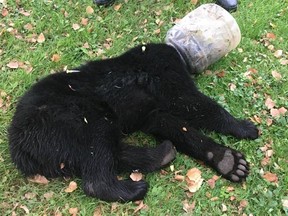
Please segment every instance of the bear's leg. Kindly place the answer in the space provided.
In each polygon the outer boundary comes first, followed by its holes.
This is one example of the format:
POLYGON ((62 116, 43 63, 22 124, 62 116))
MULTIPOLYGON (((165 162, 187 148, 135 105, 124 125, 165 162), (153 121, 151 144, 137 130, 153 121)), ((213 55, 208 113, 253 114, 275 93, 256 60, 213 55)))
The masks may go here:
POLYGON ((126 144, 122 144, 118 159, 119 159, 119 169, 125 171, 138 170, 142 172, 151 172, 157 170, 166 165, 174 159, 176 155, 176 150, 171 141, 167 140, 159 145, 153 148, 132 146, 126 144))
POLYGON ((112 142, 112 140, 107 137, 103 136, 99 137, 99 136, 94 138, 95 145, 89 145, 94 147, 92 148, 82 148, 81 151, 82 156, 80 161, 81 165, 81 176, 83 180, 83 189, 86 194, 93 197, 96 197, 102 200, 112 202, 116 201, 125 202, 139 200, 143 199, 147 191, 148 187, 147 183, 142 180, 137 182, 130 180, 118 180, 117 178, 116 171, 117 143, 112 142))
POLYGON ((200 128, 225 134, 229 134, 237 138, 242 139, 256 139, 258 136, 258 130, 255 125, 251 122, 246 120, 239 120, 235 118, 227 111, 214 101, 200 92, 194 93, 194 95, 191 91, 191 95, 187 95, 187 93, 182 97, 182 101, 175 105, 177 106, 181 106, 186 108, 179 114, 181 118, 186 119, 192 127, 196 128, 200 128))
POLYGON ((150 119, 149 123, 142 131, 153 134, 163 139, 171 140, 174 144, 177 150, 202 161, 213 168, 221 174, 225 178, 235 182, 239 182, 243 180, 247 177, 249 168, 248 163, 245 159, 243 155, 239 152, 230 148, 218 144, 211 139, 203 135, 183 121, 178 119, 173 116, 169 114, 161 113, 163 114, 158 113, 150 119))

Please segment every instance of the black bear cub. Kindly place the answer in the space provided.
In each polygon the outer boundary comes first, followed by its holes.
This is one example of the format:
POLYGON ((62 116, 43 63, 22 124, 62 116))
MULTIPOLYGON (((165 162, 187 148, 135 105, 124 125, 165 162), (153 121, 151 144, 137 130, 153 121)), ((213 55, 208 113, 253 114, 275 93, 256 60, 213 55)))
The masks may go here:
POLYGON ((142 172, 151 172, 169 163, 175 156, 174 146, 180 152, 202 161, 214 169, 225 178, 234 182, 240 182, 248 176, 248 163, 240 152, 219 144, 200 133, 198 129, 205 129, 242 138, 254 139, 258 137, 258 130, 251 122, 244 120, 237 120, 215 102, 198 91, 185 64, 174 48, 164 44, 149 44, 136 47, 118 57, 105 60, 92 61, 71 71, 61 72, 50 75, 33 85, 19 101, 9 131, 9 139, 11 156, 18 169, 27 176, 39 174, 47 177, 70 176, 75 175, 83 178, 83 188, 86 194, 107 201, 127 201, 143 199, 147 191, 147 183, 142 180, 137 182, 130 180, 117 180, 118 171, 129 171, 138 169, 142 172), (162 143, 156 147, 139 147, 128 145, 122 142, 123 134, 128 134, 135 131, 141 131, 155 136, 162 143))

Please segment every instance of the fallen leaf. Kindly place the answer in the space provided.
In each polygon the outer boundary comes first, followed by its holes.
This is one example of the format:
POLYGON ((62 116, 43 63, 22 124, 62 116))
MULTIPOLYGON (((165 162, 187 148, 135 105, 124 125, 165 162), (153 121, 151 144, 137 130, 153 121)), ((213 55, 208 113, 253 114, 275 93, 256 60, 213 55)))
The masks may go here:
POLYGON ((87 18, 81 18, 81 24, 85 26, 88 24, 89 19, 87 18))
POLYGON ((222 203, 221 206, 222 204, 222 212, 226 212, 227 210, 227 206, 226 205, 222 203))
POLYGON ((262 159, 261 162, 262 167, 263 166, 267 166, 270 162, 270 158, 266 157, 262 159))
POLYGON ((82 47, 87 49, 90 48, 90 47, 88 43, 89 42, 85 42, 82 47))
POLYGON ((188 188, 189 191, 194 193, 195 192, 200 189, 201 186, 204 179, 201 176, 201 172, 200 170, 196 168, 189 169, 186 175, 186 178, 185 178, 188 188))
POLYGON ((160 34, 161 32, 161 30, 160 29, 156 29, 154 32, 154 34, 160 34))
POLYGON ((142 180, 143 176, 142 173, 138 172, 134 172, 130 174, 130 178, 134 181, 138 181, 142 180))
POLYGON ((98 207, 94 210, 93 215, 94 216, 102 216, 102 213, 103 209, 102 211, 103 206, 100 204, 101 205, 97 206, 98 207))
POLYGON ((76 216, 78 212, 78 208, 69 208, 69 212, 72 216, 76 216))
POLYGON ((242 209, 247 207, 248 205, 248 201, 246 200, 241 200, 240 203, 239 208, 242 209))
POLYGON ((269 97, 268 97, 265 102, 265 106, 269 109, 273 109, 271 108, 275 107, 275 102, 269 97))
POLYGON ((273 154, 273 150, 271 149, 270 149, 265 152, 265 156, 269 158, 270 156, 271 158, 273 154))
POLYGON ((262 177, 266 180, 272 183, 277 183, 278 182, 278 178, 276 174, 269 172, 267 172, 263 174, 262 177))
POLYGON ((40 34, 37 39, 38 44, 39 43, 43 43, 45 41, 45 37, 43 33, 40 33, 40 34))
POLYGON ((62 169, 66 166, 65 165, 64 163, 60 163, 60 169, 62 169))
POLYGON ((277 58, 280 58, 283 54, 283 50, 276 50, 273 55, 277 58))
POLYGON ((73 181, 72 180, 69 184, 69 186, 64 190, 66 193, 70 193, 76 190, 77 188, 77 183, 73 181))
POLYGON ((218 176, 214 175, 211 179, 207 180, 207 183, 212 190, 215 186, 216 182, 219 178, 218 176))
POLYGON ((267 118, 266 123, 267 126, 271 126, 273 124, 273 120, 269 118, 267 118))
POLYGON ((233 91, 236 89, 236 85, 232 83, 229 84, 229 88, 232 92, 233 91))
POLYGON ((86 13, 89 14, 93 14, 94 13, 94 9, 90 6, 87 6, 86 9, 86 13))
POLYGON ((80 29, 80 25, 76 23, 74 23, 73 22, 72 27, 75 31, 79 29, 80 29))
POLYGON ((195 207, 196 201, 193 201, 190 205, 188 201, 189 200, 184 200, 183 203, 183 210, 187 213, 192 213, 195 207))
POLYGON ((28 206, 22 205, 21 205, 18 207, 24 210, 26 214, 29 214, 30 212, 28 208, 26 207, 28 206))
POLYGON ((53 54, 51 58, 51 61, 54 62, 59 62, 60 60, 60 55, 58 54, 53 54))
POLYGON ((198 0, 191 0, 191 2, 194 6, 195 5, 198 3, 198 0))
POLYGON ((38 174, 38 175, 33 176, 33 177, 28 178, 27 177, 28 181, 35 183, 42 184, 48 184, 49 182, 46 177, 38 174))
POLYGON ((288 59, 281 59, 280 62, 281 65, 287 65, 288 63, 288 59))
POLYGON ((225 71, 220 71, 222 72, 217 72, 216 75, 217 77, 222 78, 225 76, 225 71))
POLYGON ((121 2, 120 4, 118 4, 113 7, 115 11, 119 11, 122 6, 121 2))
POLYGON ((6 17, 9 13, 7 9, 5 8, 3 8, 1 13, 3 17, 6 17))
POLYGON ((270 39, 276 39, 276 35, 273 33, 270 32, 266 34, 266 37, 270 39))
POLYGON ((270 73, 272 73, 272 75, 276 80, 280 80, 282 77, 282 75, 276 71, 274 70, 270 73))
POLYGON ((276 118, 280 116, 280 115, 284 115, 287 111, 287 109, 283 107, 282 107, 278 109, 272 109, 271 108, 270 113, 272 117, 276 117, 276 118))
POLYGON ((140 201, 136 202, 138 201, 134 202, 138 204, 137 209, 136 207, 133 213, 134 216, 137 212, 138 212, 143 209, 147 209, 149 207, 145 204, 144 204, 143 200, 140 201))
POLYGON ((185 180, 185 176, 181 175, 175 175, 174 179, 177 181, 184 181, 185 180))
POLYGON ((26 199, 32 199, 36 197, 36 194, 32 192, 29 192, 24 195, 26 199))
POLYGON ((232 186, 228 186, 226 190, 227 192, 231 192, 234 191, 234 187, 232 186))
POLYGON ((16 69, 20 66, 19 65, 18 61, 14 60, 12 61, 11 61, 7 64, 7 68, 8 67, 12 69, 16 69))
POLYGON ((30 13, 26 11, 22 8, 20 8, 19 13, 25 16, 30 16, 30 13))
POLYGON ((48 192, 43 195, 46 200, 47 198, 47 200, 53 197, 54 193, 55 192, 50 191, 52 192, 48 192))
POLYGON ((33 25, 30 23, 28 23, 24 25, 24 29, 28 30, 29 31, 33 30, 33 25))
POLYGON ((282 201, 282 205, 284 209, 288 209, 288 197, 285 197, 287 198, 280 200, 282 201))

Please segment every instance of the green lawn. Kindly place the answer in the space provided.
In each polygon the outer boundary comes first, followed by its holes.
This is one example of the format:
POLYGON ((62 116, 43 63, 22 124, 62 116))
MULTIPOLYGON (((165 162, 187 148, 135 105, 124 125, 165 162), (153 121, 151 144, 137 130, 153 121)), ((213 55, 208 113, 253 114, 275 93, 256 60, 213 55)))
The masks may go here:
MULTIPOLYGON (((217 173, 180 153, 174 163, 174 172, 168 167, 164 171, 152 173, 145 176, 150 186, 149 191, 144 201, 145 207, 138 211, 136 203, 108 203, 86 196, 81 189, 81 179, 63 180, 59 179, 51 180, 49 184, 43 185, 28 182, 15 168, 10 161, 6 129, 12 117, 17 99, 38 79, 55 71, 76 66, 90 59, 99 59, 115 56, 138 44, 152 42, 163 42, 167 31, 176 19, 180 18, 196 7, 188 0, 117 0, 113 7, 96 7, 91 0, 77 1, 41 1, 19 1, 7 1, 0 0, 0 84, 0 215, 71 215, 76 207, 79 215, 132 215, 134 211, 136 215, 223 215, 288 215, 288 157, 288 111, 284 113, 288 106, 288 24, 288 0, 239 0, 239 9, 233 14, 242 30, 242 40, 238 48, 212 66, 205 72, 195 78, 201 90, 216 100, 237 117, 253 119, 263 134, 255 141, 241 140, 213 133, 207 134, 219 142, 244 152, 251 166, 251 172, 246 182, 242 184, 233 184, 222 178, 218 179, 213 190, 206 181, 217 173), (194 167, 200 169, 205 180, 201 188, 192 196, 185 192, 185 182, 174 181, 175 171, 183 170, 180 174, 185 175, 187 171, 194 167), (64 191, 71 180, 76 181, 79 187, 72 194, 64 191), (185 202, 196 205, 186 212, 182 207, 185 202), (269 96, 275 104, 273 108, 264 105, 269 96), (285 115, 276 116, 280 109, 285 115), (264 174, 270 173, 275 174, 270 177, 264 174), (88 6, 93 7, 93 11, 88 6)), ((129 138, 129 141, 142 144, 155 144, 153 138, 137 133, 129 138)), ((203 3, 212 1, 198 1, 203 3)))

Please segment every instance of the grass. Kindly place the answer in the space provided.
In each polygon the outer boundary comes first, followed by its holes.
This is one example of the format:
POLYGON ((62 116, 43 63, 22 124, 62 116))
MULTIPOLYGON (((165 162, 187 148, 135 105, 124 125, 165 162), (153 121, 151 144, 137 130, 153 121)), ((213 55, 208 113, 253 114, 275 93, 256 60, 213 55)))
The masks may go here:
MULTIPOLYGON (((1 93, 0 124, 0 215, 61 215, 70 215, 69 209, 73 207, 78 209, 78 215, 93 215, 94 211, 106 215, 132 215, 137 207, 136 203, 107 203, 87 196, 79 189, 69 195, 63 191, 70 182, 59 179, 52 180, 47 186, 30 183, 20 175, 10 161, 6 129, 10 121, 18 98, 39 78, 65 67, 71 68, 88 60, 115 56, 140 43, 162 42, 168 29, 173 25, 173 20, 182 17, 196 7, 189 1, 153 0, 117 0, 116 5, 121 4, 120 9, 112 7, 96 7, 91 0, 79 1, 31 1, 9 1, 7 6, 8 14, 0 18, 0 87, 1 93), (26 68, 11 69, 6 65, 13 60, 34 68, 31 72, 26 68), (46 38, 43 43, 33 42, 41 32, 46 38), (95 11, 91 14, 86 14, 86 7, 91 5, 95 11), (51 60, 54 53, 60 55, 60 61, 56 62, 51 60), (83 17, 89 20, 87 25, 80 24, 83 17), (74 23, 81 25, 77 31, 71 27, 74 23), (52 198, 45 198, 45 194, 54 192, 52 198), (89 48, 83 48, 84 43, 88 43, 89 48), (23 14, 22 8, 30 14, 23 14), (32 24, 31 28, 26 24, 32 24)), ((287 38, 288 0, 247 1, 249 0, 240 0, 238 12, 233 13, 242 31, 242 40, 238 48, 209 68, 210 72, 203 73, 195 78, 200 89, 223 105, 226 109, 239 118, 253 118, 257 123, 263 134, 255 141, 241 140, 213 133, 208 134, 219 142, 233 147, 245 153, 251 165, 251 172, 246 182, 242 184, 233 184, 224 179, 217 180, 215 188, 211 189, 205 181, 201 188, 192 197, 188 197, 184 189, 185 183, 174 181, 174 174, 168 167, 166 175, 157 172, 146 175, 144 179, 149 182, 150 188, 144 202, 149 207, 135 213, 137 215, 192 215, 183 211, 183 201, 187 200, 190 204, 195 201, 194 215, 288 215, 287 207, 283 207, 281 200, 288 200, 288 163, 287 159, 288 141, 287 113, 280 118, 272 117, 264 102, 269 95, 276 104, 275 108, 284 107, 288 110, 288 86, 287 65, 282 65, 279 58, 274 57, 275 50, 283 50, 282 58, 287 60, 288 42, 287 38), (270 162, 265 166, 261 164, 264 154, 259 148, 268 143, 272 143, 270 148, 273 152, 270 162), (266 181, 262 176, 263 171, 274 173, 278 178, 277 184, 266 181), (276 71, 283 76, 278 80, 272 76, 271 71, 276 71), (265 46, 265 40, 275 47, 272 51, 265 46), (277 37, 263 40, 268 33, 272 33, 277 37), (244 73, 252 70, 252 80, 247 78, 244 73), (216 76, 219 71, 224 71, 224 77, 216 76), (266 119, 273 119, 272 125, 267 125, 266 119), (237 87, 234 91, 230 90, 231 83, 237 87)), ((179 153, 173 164, 176 170, 183 170, 183 176, 192 166, 200 169, 206 181, 216 174, 210 169, 179 153)), ((152 139, 140 133, 130 137, 129 141, 142 144, 155 143, 152 139)), ((81 179, 73 179, 80 187, 81 179)), ((0 3, 0 8, 3 14, 3 4, 0 3)), ((212 2, 207 0, 200 3, 212 2)))

